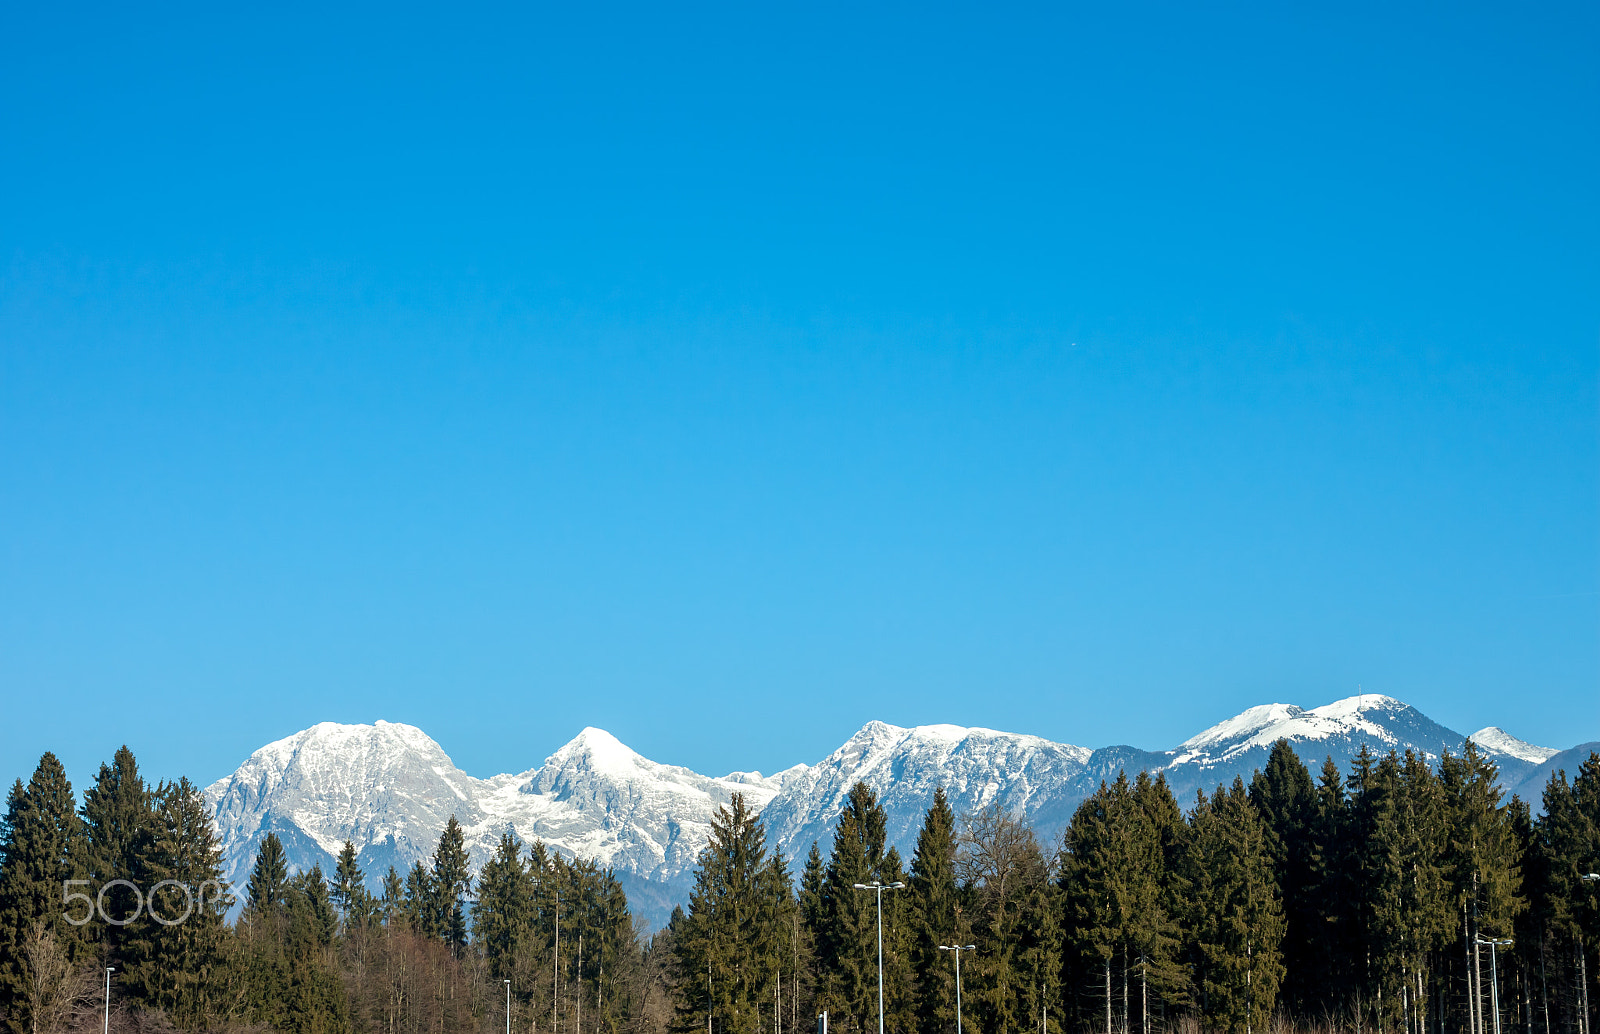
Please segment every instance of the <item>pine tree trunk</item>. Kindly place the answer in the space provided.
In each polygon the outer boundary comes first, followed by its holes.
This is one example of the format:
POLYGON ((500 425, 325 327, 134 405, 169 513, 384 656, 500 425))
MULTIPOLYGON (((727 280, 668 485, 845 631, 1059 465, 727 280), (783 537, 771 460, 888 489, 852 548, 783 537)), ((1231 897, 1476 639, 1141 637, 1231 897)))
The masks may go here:
POLYGON ((1122 1034, 1130 1034, 1130 1022, 1128 976, 1128 953, 1126 945, 1124 951, 1124 964, 1122 968, 1122 1034))
POLYGON ((1548 930, 1541 930, 1540 949, 1540 966, 1541 992, 1544 1028, 1543 1034, 1550 1034, 1549 1007, 1549 998, 1545 955, 1546 951, 1545 942, 1548 936, 1548 930))
POLYGON ((1110 957, 1109 953, 1104 962, 1105 992, 1105 1024, 1106 1034, 1112 1034, 1111 999, 1110 957))
POLYGON ((1147 974, 1147 961, 1142 956, 1141 963, 1141 1034, 1149 1034, 1148 999, 1147 974))

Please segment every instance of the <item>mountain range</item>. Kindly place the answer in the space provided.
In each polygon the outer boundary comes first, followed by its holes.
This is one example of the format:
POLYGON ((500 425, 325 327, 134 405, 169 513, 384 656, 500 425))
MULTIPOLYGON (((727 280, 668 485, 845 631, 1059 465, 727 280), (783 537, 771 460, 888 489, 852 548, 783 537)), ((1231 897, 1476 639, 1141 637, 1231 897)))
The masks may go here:
POLYGON ((825 759, 769 775, 744 771, 716 777, 646 759, 603 730, 588 727, 534 769, 480 779, 459 770, 438 744, 416 727, 380 721, 370 725, 320 724, 256 750, 238 770, 205 790, 223 845, 225 873, 237 888, 245 881, 263 836, 275 831, 297 870, 319 864, 329 873, 345 840, 354 843, 373 887, 390 864, 402 871, 430 856, 451 814, 464 826, 473 864, 482 865, 505 830, 571 857, 594 858, 615 870, 637 915, 652 927, 662 925, 674 906, 687 900, 697 856, 707 840, 714 811, 740 792, 763 814, 770 843, 798 863, 816 842, 825 854, 845 796, 858 780, 872 787, 887 810, 889 838, 908 859, 925 811, 941 785, 958 815, 997 805, 1034 826, 1044 839, 1057 836, 1080 801, 1120 771, 1163 773, 1181 801, 1262 767, 1275 740, 1285 737, 1315 773, 1326 755, 1345 770, 1364 744, 1378 752, 1416 750, 1432 758, 1462 751, 1468 737, 1499 766, 1503 786, 1535 802, 1551 771, 1575 768, 1600 743, 1583 744, 1565 751, 1530 745, 1493 726, 1463 737, 1397 699, 1368 693, 1310 709, 1279 703, 1255 706, 1163 752, 1120 746, 1091 749, 1027 735, 945 725, 904 728, 871 721, 825 759))

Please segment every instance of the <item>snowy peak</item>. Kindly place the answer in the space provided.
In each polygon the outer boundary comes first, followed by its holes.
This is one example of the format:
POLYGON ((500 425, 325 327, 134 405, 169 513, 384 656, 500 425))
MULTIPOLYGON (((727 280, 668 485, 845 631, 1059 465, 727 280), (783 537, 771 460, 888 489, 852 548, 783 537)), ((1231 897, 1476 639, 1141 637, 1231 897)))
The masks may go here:
POLYGON ((644 758, 607 731, 587 726, 579 734, 549 757, 540 770, 541 773, 583 771, 622 781, 630 781, 642 775, 648 776, 653 769, 662 767, 644 758))
MULTIPOLYGON (((1303 719, 1307 712, 1296 705, 1275 703, 1252 707, 1232 718, 1211 727, 1181 744, 1178 752, 1193 751, 1221 746, 1229 747, 1243 743, 1254 745, 1264 736, 1270 737, 1264 741, 1269 743, 1278 738, 1278 732, 1303 719)), ((1318 728, 1318 721, 1314 718, 1304 724, 1307 732, 1318 728)))
POLYGON ((1385 720, 1395 716, 1421 714, 1407 704, 1394 698, 1378 694, 1362 694, 1342 699, 1313 709, 1311 713, 1320 717, 1381 736, 1386 732, 1385 720))
POLYGON ((1433 758, 1446 749, 1459 752, 1462 737, 1436 724, 1406 703, 1380 694, 1360 694, 1307 710, 1292 704, 1277 703, 1253 707, 1190 738, 1173 751, 1172 767, 1193 764, 1208 767, 1240 759, 1254 751, 1267 749, 1280 738, 1295 744, 1338 741, 1347 747, 1364 743, 1381 750, 1414 748, 1433 758))
POLYGON ((632 800, 663 795, 726 803, 733 792, 741 792, 759 806, 777 793, 779 783, 754 774, 738 773, 724 779, 700 775, 685 767, 660 764, 642 756, 605 731, 590 726, 553 754, 521 787, 524 794, 548 795, 557 800, 581 799, 632 800))
MULTIPOLYGON (((1094 750, 1028 735, 952 725, 898 726, 871 720, 814 767, 801 764, 770 776, 748 771, 713 777, 644 757, 601 728, 585 728, 533 770, 478 779, 459 770, 440 745, 415 726, 379 721, 369 725, 320 724, 259 748, 233 774, 205 790, 223 845, 227 878, 241 885, 263 837, 271 831, 283 841, 292 868, 330 867, 346 839, 356 845, 364 871, 375 882, 391 864, 401 871, 431 856, 440 832, 453 814, 462 825, 474 866, 483 865, 503 833, 614 868, 640 917, 659 925, 686 897, 715 812, 739 792, 760 812, 772 847, 797 860, 815 843, 826 853, 843 803, 858 780, 872 788, 885 811, 887 839, 908 859, 933 794, 942 787, 957 816, 996 806, 1032 825, 1045 842, 1057 836, 1081 801, 1117 774, 1161 773, 1181 801, 1262 768, 1274 741, 1286 738, 1313 767, 1326 755, 1343 770, 1362 749, 1416 751, 1431 758, 1462 752, 1466 739, 1393 697, 1365 693, 1309 709, 1283 702, 1254 706, 1164 752, 1117 745, 1094 750)), ((1495 761, 1507 786, 1526 785, 1534 795, 1550 766, 1567 758, 1489 726, 1470 737, 1495 761)))
POLYGON ((1505 755, 1537 765, 1543 763, 1560 752, 1554 749, 1533 745, 1510 735, 1498 727, 1489 726, 1472 733, 1468 738, 1475 744, 1489 752, 1505 755))
POLYGON ((1052 742, 1039 737, 949 725, 932 725, 904 728, 873 720, 817 765, 794 773, 762 814, 771 841, 789 857, 803 856, 815 841, 826 851, 832 827, 853 785, 862 781, 874 790, 888 815, 888 837, 906 856, 935 790, 943 787, 956 813, 972 812, 994 804, 1033 818, 1082 772, 1091 753, 1087 748, 1052 742))

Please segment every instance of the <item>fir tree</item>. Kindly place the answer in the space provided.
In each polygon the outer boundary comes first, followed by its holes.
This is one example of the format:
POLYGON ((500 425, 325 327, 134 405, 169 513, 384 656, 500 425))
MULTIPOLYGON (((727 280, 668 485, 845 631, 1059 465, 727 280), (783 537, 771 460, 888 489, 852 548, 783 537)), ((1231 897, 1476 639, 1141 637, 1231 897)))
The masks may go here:
POLYGON ((318 863, 310 869, 298 874, 290 880, 291 894, 291 908, 305 927, 305 936, 319 949, 332 946, 338 930, 338 914, 332 899, 331 890, 318 863))
POLYGON ((440 938, 444 932, 439 922, 438 896, 434 890, 432 873, 418 860, 408 872, 405 878, 400 913, 401 921, 413 932, 423 937, 440 938))
POLYGON ((874 892, 855 890, 855 885, 882 881, 886 817, 872 790, 860 781, 852 787, 839 817, 823 886, 823 916, 818 944, 824 962, 818 1005, 829 1010, 835 1021, 851 1031, 863 1031, 876 1026, 878 977, 876 963, 877 922, 874 892))
POLYGON ((287 910, 289 902, 289 878, 286 854, 281 842, 274 832, 269 831, 262 839, 246 888, 246 913, 254 918, 263 919, 281 914, 287 910))
MULTIPOLYGON (((934 1034, 955 1030, 955 995, 953 961, 944 958, 940 945, 965 945, 970 938, 970 930, 964 925, 955 873, 956 855, 955 818, 941 786, 936 792, 919 833, 910 871, 908 899, 914 909, 912 951, 913 966, 918 976, 916 995, 916 1018, 918 1029, 934 1034)), ((820 856, 817 863, 820 876, 820 856)))
POLYGON ((1316 789, 1309 772, 1284 738, 1273 743, 1266 767, 1255 774, 1250 786, 1250 799, 1266 825, 1276 879, 1283 895, 1285 922, 1283 945, 1286 974, 1283 997, 1292 1008, 1304 1008, 1316 994, 1314 986, 1306 983, 1313 971, 1312 958, 1323 950, 1320 908, 1313 884, 1311 849, 1311 832, 1316 810, 1316 789))
POLYGON ((104 915, 119 922, 97 923, 92 928, 100 934, 111 964, 127 965, 122 948, 136 930, 133 920, 139 913, 139 887, 148 883, 142 867, 151 833, 151 794, 140 774, 133 753, 125 745, 117 750, 110 765, 102 764, 94 782, 84 796, 82 815, 87 838, 87 873, 104 895, 104 915))
POLYGON ((71 786, 59 761, 51 752, 43 755, 26 787, 19 779, 10 791, 0 836, 0 1013, 9 1016, 12 1029, 21 1032, 31 1023, 33 1008, 28 991, 44 974, 31 972, 25 945, 32 939, 49 938, 69 964, 79 955, 82 942, 79 928, 63 918, 68 913, 76 920, 84 916, 82 904, 68 910, 64 898, 66 881, 82 878, 82 831, 75 813, 71 786))
POLYGON ((1359 905, 1360 887, 1354 864, 1359 852, 1358 841, 1352 836, 1348 796, 1341 771, 1329 755, 1320 770, 1308 835, 1308 895, 1318 903, 1318 917, 1323 931, 1320 950, 1311 952, 1299 984, 1306 998, 1301 1005, 1315 1014, 1333 1015, 1346 1006, 1354 990, 1353 976, 1361 969, 1356 960, 1363 959, 1359 905))
POLYGON ((771 1001, 778 971, 790 952, 786 950, 794 907, 787 873, 780 858, 767 857, 764 827, 738 793, 713 816, 711 837, 699 860, 688 912, 673 927, 673 942, 684 978, 680 1020, 686 1028, 708 1020, 714 1029, 741 1031, 760 1028, 759 1011, 771 1001))
POLYGON ((127 980, 146 1004, 163 1010, 182 1027, 199 1028, 219 1010, 227 943, 225 916, 231 902, 222 879, 221 851, 201 791, 186 779, 161 785, 154 793, 155 805, 144 869, 148 880, 147 921, 140 925, 127 947, 130 959, 127 980))
POLYGON ((531 927, 533 883, 522 857, 522 847, 511 831, 503 833, 493 857, 485 865, 479 877, 478 900, 473 912, 473 942, 485 956, 496 979, 504 979, 511 974, 520 948, 531 927))
POLYGON ((381 892, 379 912, 382 922, 386 925, 403 923, 405 919, 405 882, 391 863, 381 882, 381 892))
POLYGON ((1265 825, 1250 802, 1241 778, 1228 789, 1220 788, 1209 801, 1201 795, 1192 814, 1187 869, 1194 897, 1189 931, 1198 975, 1197 989, 1202 1016, 1210 1024, 1238 1034, 1267 1028, 1283 973, 1279 947, 1284 924, 1265 825))
POLYGON ((458 953, 466 946, 467 928, 464 900, 471 891, 470 863, 464 845, 464 833, 455 816, 451 814, 435 853, 430 884, 433 893, 431 929, 458 953))

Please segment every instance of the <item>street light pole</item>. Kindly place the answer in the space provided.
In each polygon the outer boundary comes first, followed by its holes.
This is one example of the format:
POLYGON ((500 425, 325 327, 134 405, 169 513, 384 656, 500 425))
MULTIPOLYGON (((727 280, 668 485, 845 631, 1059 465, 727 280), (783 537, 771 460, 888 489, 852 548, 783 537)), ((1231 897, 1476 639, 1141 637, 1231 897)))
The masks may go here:
POLYGON ((114 967, 106 967, 105 972, 103 1034, 108 1034, 109 1028, 109 990, 111 974, 114 972, 114 967))
POLYGON ((506 1034, 511 1034, 511 982, 507 979, 503 981, 506 991, 506 1034))
POLYGON ((940 945, 939 950, 954 951, 955 957, 956 994, 957 1018, 957 1034, 961 1034, 962 1028, 961 1012, 962 1008, 961 994, 960 955, 962 951, 968 951, 975 950, 975 945, 940 945))
POLYGON ((1494 1034, 1500 1034, 1500 1008, 1498 1000, 1497 955, 1497 947, 1510 945, 1514 942, 1509 939, 1485 939, 1480 936, 1475 940, 1478 945, 1491 947, 1491 1005, 1494 1015, 1494 1021, 1493 1030, 1494 1034))
POLYGON ((877 911, 878 991, 879 1034, 884 1034, 883 972, 882 949, 882 923, 881 904, 883 891, 903 889, 904 885, 901 881, 886 885, 878 881, 867 884, 853 884, 853 889, 864 890, 872 890, 876 893, 877 911))

